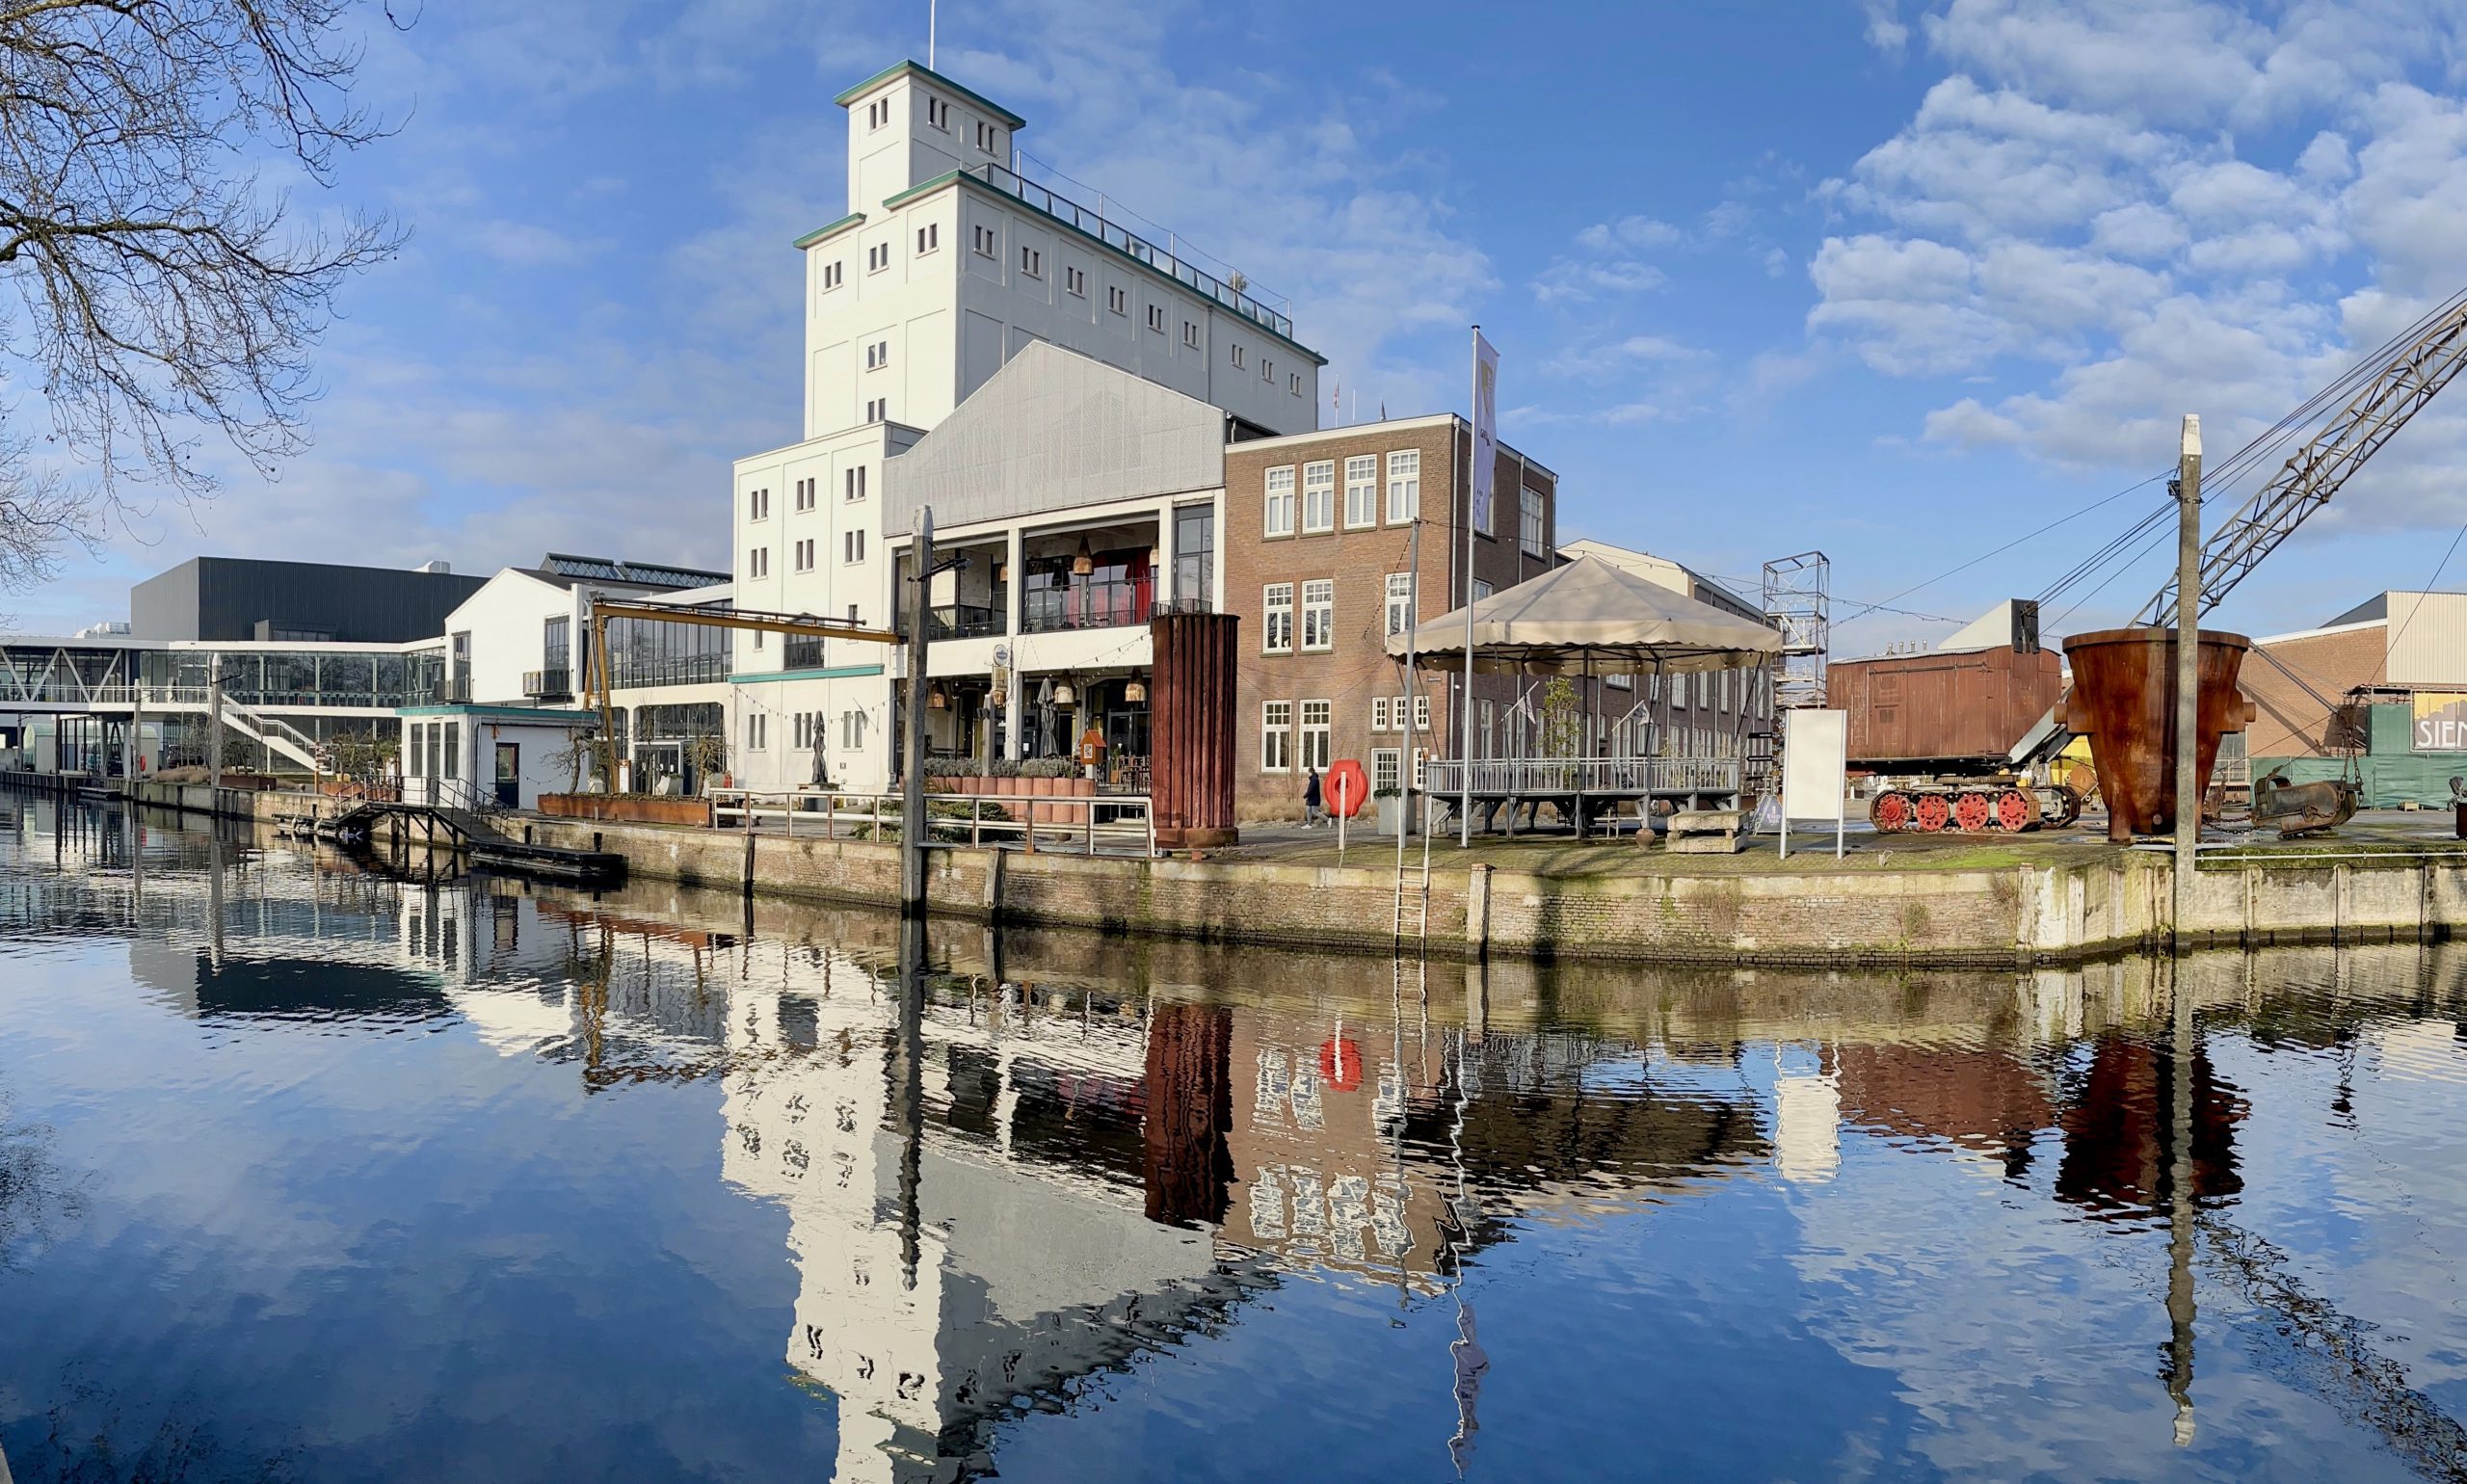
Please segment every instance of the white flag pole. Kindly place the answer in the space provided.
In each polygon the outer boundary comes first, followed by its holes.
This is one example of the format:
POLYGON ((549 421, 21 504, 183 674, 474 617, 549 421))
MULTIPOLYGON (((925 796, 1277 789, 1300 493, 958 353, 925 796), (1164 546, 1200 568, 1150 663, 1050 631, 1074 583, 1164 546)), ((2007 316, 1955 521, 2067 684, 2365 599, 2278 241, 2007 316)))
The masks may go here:
POLYGON ((1465 523, 1463 601, 1466 620, 1460 757, 1460 848, 1470 848, 1472 778, 1471 767, 1473 755, 1474 598, 1475 512, 1492 496, 1496 470, 1496 393, 1497 355, 1476 325, 1472 327, 1472 465, 1468 482, 1469 499, 1465 523))

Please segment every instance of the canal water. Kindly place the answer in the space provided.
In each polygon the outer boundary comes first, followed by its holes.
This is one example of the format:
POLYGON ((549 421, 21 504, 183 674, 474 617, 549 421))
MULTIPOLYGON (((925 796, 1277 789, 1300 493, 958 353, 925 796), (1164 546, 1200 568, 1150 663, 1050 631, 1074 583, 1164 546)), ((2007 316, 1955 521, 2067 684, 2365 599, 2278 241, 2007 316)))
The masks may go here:
POLYGON ((599 898, 498 880, 405 880, 305 846, 0 793, 0 1445, 17 1481, 486 1479, 2397 1479, 2467 1475, 2467 1191, 2460 948, 2299 951, 2021 974, 1832 974, 1439 966, 935 925, 905 975, 895 921, 644 885, 599 898))

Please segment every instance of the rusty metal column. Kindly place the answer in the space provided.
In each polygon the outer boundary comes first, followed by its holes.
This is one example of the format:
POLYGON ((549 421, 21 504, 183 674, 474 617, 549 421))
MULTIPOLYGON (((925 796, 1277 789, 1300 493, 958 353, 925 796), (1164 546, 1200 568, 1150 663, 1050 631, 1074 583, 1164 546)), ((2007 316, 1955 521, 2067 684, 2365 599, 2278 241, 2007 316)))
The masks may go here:
POLYGON ((2174 755, 2175 804, 2173 901, 2170 939, 2177 951, 2185 948, 2193 889, 2201 809, 2196 762, 2198 736, 2200 662, 2198 637, 2200 545, 2200 482, 2202 452, 2198 415, 2188 413, 2183 418, 2178 487, 2180 509, 2176 621, 2176 688, 2174 755))

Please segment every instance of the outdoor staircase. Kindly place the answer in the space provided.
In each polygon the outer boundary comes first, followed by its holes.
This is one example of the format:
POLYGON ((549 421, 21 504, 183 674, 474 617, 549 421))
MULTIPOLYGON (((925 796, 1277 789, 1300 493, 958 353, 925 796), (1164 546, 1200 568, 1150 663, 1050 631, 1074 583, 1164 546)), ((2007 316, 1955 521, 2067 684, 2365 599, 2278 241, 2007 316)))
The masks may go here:
POLYGON ((331 770, 331 755, 323 745, 289 723, 227 699, 222 706, 223 723, 248 737, 317 773, 331 770))

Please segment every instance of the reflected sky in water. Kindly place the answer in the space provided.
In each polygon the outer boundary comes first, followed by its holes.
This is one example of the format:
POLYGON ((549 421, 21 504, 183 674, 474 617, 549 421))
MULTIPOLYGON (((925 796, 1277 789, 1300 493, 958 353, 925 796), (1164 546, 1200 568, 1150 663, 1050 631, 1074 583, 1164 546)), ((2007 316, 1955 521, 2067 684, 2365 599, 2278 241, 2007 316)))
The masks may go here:
POLYGON ((2454 1118, 2467 1083, 2457 948, 2304 950, 2021 974, 1843 974, 1440 966, 934 924, 908 1018, 891 919, 643 885, 598 899, 499 881, 410 881, 257 838, 0 793, 0 1444, 18 1479, 2007 1478, 2398 1479, 2467 1477, 2467 1303, 2455 1251, 2467 1215, 2454 1118))

